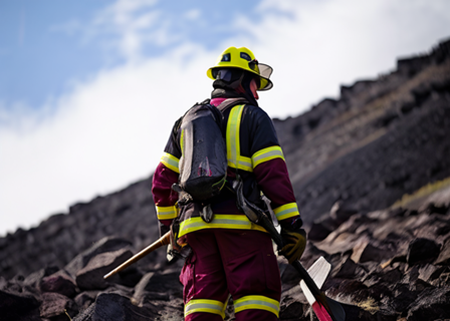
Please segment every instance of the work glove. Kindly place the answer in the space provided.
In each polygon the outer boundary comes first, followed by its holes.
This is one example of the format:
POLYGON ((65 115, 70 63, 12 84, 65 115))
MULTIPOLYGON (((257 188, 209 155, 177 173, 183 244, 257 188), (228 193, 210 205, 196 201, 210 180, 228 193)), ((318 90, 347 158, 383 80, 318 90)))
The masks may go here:
POLYGON ((170 243, 172 247, 172 249, 178 252, 179 253, 181 253, 182 248, 187 245, 187 239, 186 235, 184 235, 180 237, 178 237, 178 229, 174 227, 174 225, 173 223, 170 227, 170 243))
POLYGON ((289 224, 281 224, 281 236, 283 240, 284 245, 280 252, 288 260, 290 264, 295 261, 300 259, 305 249, 306 245, 306 234, 305 229, 301 228, 303 224, 301 218, 297 218, 289 224))

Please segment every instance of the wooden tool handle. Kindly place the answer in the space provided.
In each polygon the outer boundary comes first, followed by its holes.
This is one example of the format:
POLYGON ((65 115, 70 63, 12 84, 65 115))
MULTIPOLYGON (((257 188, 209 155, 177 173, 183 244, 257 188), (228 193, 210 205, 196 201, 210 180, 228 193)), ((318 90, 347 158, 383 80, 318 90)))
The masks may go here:
POLYGON ((129 259, 113 270, 104 276, 104 280, 115 274, 123 270, 132 264, 143 258, 145 256, 157 249, 161 247, 170 243, 170 231, 164 235, 156 241, 129 259))

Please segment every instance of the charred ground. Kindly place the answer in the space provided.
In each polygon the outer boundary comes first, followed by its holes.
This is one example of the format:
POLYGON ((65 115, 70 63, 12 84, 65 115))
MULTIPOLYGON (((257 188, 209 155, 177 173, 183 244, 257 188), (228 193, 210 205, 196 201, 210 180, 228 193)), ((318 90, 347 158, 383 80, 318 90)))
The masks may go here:
MULTIPOLYGON (((325 99, 307 113, 284 120, 274 120, 285 155, 297 199, 309 233, 309 243, 302 261, 307 268, 322 254, 332 265, 332 272, 324 287, 329 296, 343 303, 349 320, 427 320, 450 319, 450 181, 445 179, 450 177, 450 40, 441 43, 426 54, 398 60, 396 70, 372 80, 359 81, 351 86, 342 86, 339 100, 325 99)), ((21 229, 0 239, 0 320, 69 320, 69 316, 74 320, 182 320, 182 288, 177 279, 182 262, 167 263, 164 250, 155 252, 106 283, 102 278, 104 274, 158 237, 156 217, 150 190, 152 181, 150 177, 113 194, 72 206, 69 212, 52 216, 37 227, 26 231, 21 229)), ((309 320, 309 310, 294 271, 279 258, 283 289, 280 320, 309 320)), ((232 319, 233 313, 229 307, 226 319, 232 319)))

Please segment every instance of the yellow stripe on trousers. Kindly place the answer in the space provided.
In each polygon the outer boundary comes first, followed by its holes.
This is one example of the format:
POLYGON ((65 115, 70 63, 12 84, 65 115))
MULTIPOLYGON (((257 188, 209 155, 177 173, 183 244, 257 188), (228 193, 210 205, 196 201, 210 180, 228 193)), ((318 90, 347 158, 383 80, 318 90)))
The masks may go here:
POLYGON ((275 300, 268 297, 256 295, 252 295, 250 296, 245 296, 235 301, 234 300, 235 313, 237 313, 249 309, 254 309, 265 310, 274 313, 279 318, 279 302, 275 300))

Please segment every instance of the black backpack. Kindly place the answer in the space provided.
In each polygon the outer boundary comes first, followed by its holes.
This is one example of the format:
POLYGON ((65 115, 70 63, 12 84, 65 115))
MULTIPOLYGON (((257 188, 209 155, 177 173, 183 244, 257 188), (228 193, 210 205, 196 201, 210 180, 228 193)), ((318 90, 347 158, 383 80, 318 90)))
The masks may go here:
POLYGON ((212 105, 207 101, 195 105, 183 116, 178 128, 181 128, 181 134, 180 145, 182 153, 179 164, 180 175, 178 184, 174 184, 173 189, 181 194, 179 198, 181 204, 191 201, 207 203, 212 199, 219 194, 226 182, 227 170, 227 158, 226 143, 224 137, 223 115, 218 108, 212 105))

